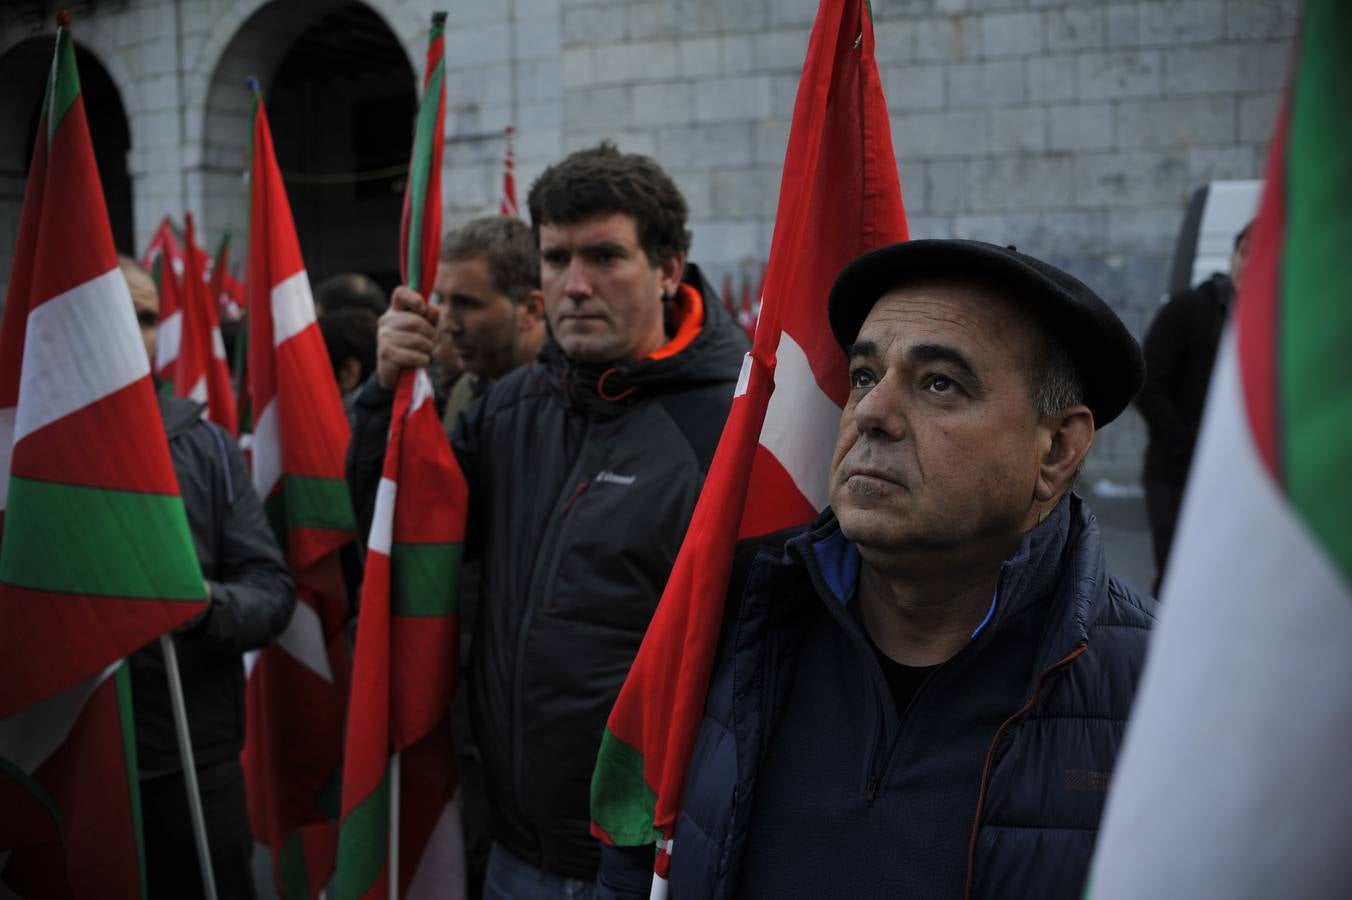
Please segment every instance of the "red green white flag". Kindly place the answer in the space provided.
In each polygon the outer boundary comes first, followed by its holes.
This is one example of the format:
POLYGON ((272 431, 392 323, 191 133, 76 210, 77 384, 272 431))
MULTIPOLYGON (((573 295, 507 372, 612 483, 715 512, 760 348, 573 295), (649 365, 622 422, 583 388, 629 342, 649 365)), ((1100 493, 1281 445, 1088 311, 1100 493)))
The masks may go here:
MULTIPOLYGON (((449 706, 458 678, 458 579, 468 504, 468 488, 447 441, 432 399, 432 385, 424 369, 402 373, 394 396, 390 433, 369 536, 357 634, 343 782, 343 812, 334 896, 343 900, 394 900, 398 898, 457 898, 465 895, 463 840, 457 803, 454 745, 449 725, 449 706)), ((444 78, 444 12, 433 15, 422 99, 417 120, 401 238, 402 279, 425 296, 432 292, 441 227, 439 172, 443 144, 444 78)))
POLYGON ((1352 69, 1345 50, 1352 40, 1352 7, 1341 0, 1309 0, 1305 12, 1293 77, 1269 157, 1264 197, 1253 230, 1233 324, 1223 338, 1148 660, 1107 805, 1091 878, 1093 899, 1150 897, 1305 898, 1348 895, 1352 810, 1347 801, 1347 752, 1352 743, 1352 374, 1352 309, 1346 288, 1346 252, 1352 237, 1352 171, 1344 125, 1352 100, 1352 69))
POLYGON ((207 418, 233 435, 237 435, 237 416, 236 401, 224 346, 219 327, 218 306, 211 296, 209 287, 198 268, 198 257, 192 214, 186 213, 186 246, 179 349, 173 382, 175 394, 206 404, 207 418))
POLYGON ((126 282, 117 263, 77 75, 68 17, 62 14, 29 175, 0 340, 0 727, 0 881, 27 897, 138 897, 142 889, 135 752, 123 658, 203 610, 206 596, 126 282))
POLYGON ((838 271, 861 253, 908 237, 887 112, 874 55, 874 38, 868 5, 862 0, 822 0, 808 47, 791 128, 762 307, 752 349, 745 361, 727 424, 672 575, 603 735, 592 785, 592 831, 605 842, 623 845, 659 844, 655 871, 664 878, 673 852, 671 840, 681 801, 690 752, 703 710, 736 540, 806 521, 827 504, 827 472, 841 410, 848 394, 845 358, 827 326, 826 297, 838 271))
POLYGON ((516 217, 520 215, 518 206, 515 180, 515 153, 513 144, 514 130, 513 126, 507 126, 505 133, 505 149, 503 167, 503 177, 499 208, 499 215, 512 217, 516 217))
POLYGON ((216 255, 212 260, 210 268, 207 274, 209 295, 217 310, 220 319, 231 321, 238 321, 243 316, 242 291, 238 299, 226 289, 227 283, 234 280, 228 270, 229 249, 231 234, 228 227, 223 233, 216 255))
POLYGON ((184 319, 182 297, 184 293, 182 278, 175 271, 170 256, 162 254, 155 259, 152 270, 159 294, 159 309, 154 364, 154 373, 161 383, 161 388, 171 395, 175 394, 184 319))
POLYGON ((314 305, 261 96, 255 84, 252 123, 251 218, 246 280, 249 298, 249 376, 254 415, 251 457, 253 480, 297 582, 298 600, 291 622, 276 642, 259 653, 248 680, 246 745, 243 758, 254 836, 272 849, 276 887, 285 898, 316 897, 333 872, 343 729, 350 665, 344 630, 351 613, 337 553, 354 539, 355 525, 343 473, 349 428, 315 316, 314 305))
MULTIPOLYGON (((141 260, 142 265, 151 272, 157 286, 161 288, 160 277, 166 261, 171 265, 175 275, 181 279, 186 268, 186 251, 183 244, 181 232, 167 215, 162 221, 147 246, 141 260)), ((219 268, 215 267, 204 249, 199 247, 195 252, 200 271, 216 285, 212 295, 221 299, 222 305, 235 309, 242 309, 244 302, 244 287, 222 264, 219 268)), ((218 259, 224 260, 229 234, 228 229, 223 237, 218 259)))

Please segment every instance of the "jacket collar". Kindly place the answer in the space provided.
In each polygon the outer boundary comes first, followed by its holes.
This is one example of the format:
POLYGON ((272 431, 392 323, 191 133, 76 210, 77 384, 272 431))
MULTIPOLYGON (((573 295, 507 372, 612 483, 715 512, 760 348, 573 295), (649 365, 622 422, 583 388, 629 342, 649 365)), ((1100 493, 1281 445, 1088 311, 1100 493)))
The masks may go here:
MULTIPOLYGON (((1086 640, 1094 609, 1106 599, 1107 571, 1096 521, 1084 501, 1073 492, 1064 497, 1039 525, 1027 532, 1014 554, 1001 564, 993 610, 977 634, 992 634, 1011 618, 1039 604, 1050 604, 1050 616, 1038 660, 1039 672, 1086 640)), ((781 563, 805 565, 816 593, 823 602, 843 605, 850 601, 857 585, 861 557, 856 546, 843 536, 833 512, 828 508, 800 534, 787 542, 781 563)))

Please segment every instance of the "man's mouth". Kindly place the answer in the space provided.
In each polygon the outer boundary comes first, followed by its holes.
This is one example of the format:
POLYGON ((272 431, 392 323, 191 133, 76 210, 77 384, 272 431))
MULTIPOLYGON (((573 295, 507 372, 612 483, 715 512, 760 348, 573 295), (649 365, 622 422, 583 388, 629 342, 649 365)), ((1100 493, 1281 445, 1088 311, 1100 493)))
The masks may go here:
POLYGON ((856 478, 868 479, 877 482, 882 482, 897 487, 905 487, 897 476, 884 470, 872 467, 862 467, 848 470, 846 481, 856 478))

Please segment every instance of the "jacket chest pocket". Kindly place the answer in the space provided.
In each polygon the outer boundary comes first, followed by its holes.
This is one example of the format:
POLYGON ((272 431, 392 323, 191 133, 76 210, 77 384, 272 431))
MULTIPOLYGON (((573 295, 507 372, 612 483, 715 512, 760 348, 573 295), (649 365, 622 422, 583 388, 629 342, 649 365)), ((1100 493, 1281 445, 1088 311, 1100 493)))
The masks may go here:
POLYGON ((698 489, 698 471, 682 471, 683 465, 654 466, 651 462, 642 467, 601 466, 574 487, 564 502, 558 558, 551 588, 541 608, 557 617, 629 630, 645 630, 668 576, 688 524, 698 489))

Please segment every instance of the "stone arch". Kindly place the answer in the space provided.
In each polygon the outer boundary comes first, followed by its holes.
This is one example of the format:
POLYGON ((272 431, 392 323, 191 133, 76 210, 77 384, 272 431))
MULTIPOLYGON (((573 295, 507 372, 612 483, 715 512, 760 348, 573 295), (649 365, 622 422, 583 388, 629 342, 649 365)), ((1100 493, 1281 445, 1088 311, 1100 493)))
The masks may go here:
MULTIPOLYGON (((271 91, 275 77, 294 48, 327 20, 361 7, 400 48, 410 74, 410 84, 415 91, 421 56, 415 49, 420 42, 425 50, 428 22, 426 13, 400 0, 313 0, 305 4, 266 0, 246 0, 223 11, 213 23, 195 63, 189 65, 185 88, 188 112, 187 133, 191 136, 186 165, 197 176, 191 179, 189 205, 201 210, 206 226, 217 232, 226 225, 243 238, 247 201, 242 175, 247 157, 250 100, 244 81, 249 76, 258 77, 272 113, 271 91)), ((283 153, 277 118, 271 115, 280 157, 283 153)), ((302 249, 315 276, 306 240, 302 234, 302 249)), ((298 210, 298 227, 303 228, 298 210)))

